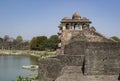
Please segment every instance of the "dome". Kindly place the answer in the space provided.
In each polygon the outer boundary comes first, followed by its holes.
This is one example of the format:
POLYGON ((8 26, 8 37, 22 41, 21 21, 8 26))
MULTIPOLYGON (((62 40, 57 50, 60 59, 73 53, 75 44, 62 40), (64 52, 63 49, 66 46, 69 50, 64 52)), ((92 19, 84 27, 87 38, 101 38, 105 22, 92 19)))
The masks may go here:
POLYGON ((63 20, 71 19, 69 17, 64 17, 63 20))
POLYGON ((76 11, 73 15, 73 16, 78 17, 80 17, 80 14, 77 12, 76 11))
POLYGON ((78 12, 75 12, 72 17, 72 19, 80 19, 81 16, 80 15, 78 12))

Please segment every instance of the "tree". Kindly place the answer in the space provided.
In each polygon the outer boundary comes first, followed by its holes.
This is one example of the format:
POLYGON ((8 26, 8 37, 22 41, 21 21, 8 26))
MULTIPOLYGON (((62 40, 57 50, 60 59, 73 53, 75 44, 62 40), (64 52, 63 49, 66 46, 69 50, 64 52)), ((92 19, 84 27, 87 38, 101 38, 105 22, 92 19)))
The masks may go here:
POLYGON ((33 50, 47 50, 45 49, 50 50, 56 50, 58 46, 58 36, 56 35, 52 35, 48 40, 46 36, 41 36, 33 37, 31 41, 30 42, 30 49, 33 50))
POLYGON ((23 40, 22 35, 21 37, 20 35, 16 37, 16 41, 20 43, 24 41, 23 40))
POLYGON ((120 39, 118 37, 114 36, 112 36, 111 39, 116 40, 114 41, 120 42, 120 39))
POLYGON ((45 50, 46 46, 47 37, 45 36, 39 36, 36 38, 37 42, 37 47, 41 50, 45 50))
POLYGON ((37 45, 36 37, 33 37, 31 41, 30 42, 30 48, 31 50, 35 50, 35 49, 37 45))
POLYGON ((56 50, 58 46, 58 35, 53 35, 48 39, 47 46, 48 48, 54 50, 56 50))
POLYGON ((46 46, 44 45, 46 45, 47 37, 45 36, 36 36, 38 37, 33 37, 30 43, 30 49, 33 50, 45 50, 46 46))

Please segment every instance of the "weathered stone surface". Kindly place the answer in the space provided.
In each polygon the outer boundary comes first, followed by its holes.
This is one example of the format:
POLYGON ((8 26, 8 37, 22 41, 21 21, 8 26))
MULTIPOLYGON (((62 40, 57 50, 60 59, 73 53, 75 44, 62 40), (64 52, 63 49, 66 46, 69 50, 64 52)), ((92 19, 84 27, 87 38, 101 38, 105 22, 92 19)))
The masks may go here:
POLYGON ((80 66, 67 66, 63 67, 63 68, 61 72, 61 76, 56 79, 55 81, 81 81, 79 80, 84 81, 83 76, 82 78, 79 76, 82 76, 82 71, 80 66))
POLYGON ((107 43, 109 42, 104 43, 100 42, 102 43, 97 43, 93 42, 95 43, 86 43, 85 59, 85 74, 89 75, 94 74, 103 74, 108 75, 119 74, 120 72, 120 43, 107 43))
POLYGON ((57 58, 58 59, 60 60, 62 65, 67 66, 65 65, 72 66, 74 65, 75 66, 82 66, 83 65, 83 61, 84 57, 83 55, 74 56, 76 55, 58 55, 57 58))
POLYGON ((75 41, 70 43, 64 47, 64 54, 67 55, 84 55, 85 50, 84 52, 85 48, 85 42, 75 41))
POLYGON ((84 76, 81 71, 81 67, 77 66, 67 66, 63 68, 61 72, 61 76, 56 79, 55 81, 118 81, 119 77, 119 75, 90 75, 84 76))
MULTIPOLYGON (((86 45, 82 47, 85 47, 83 53, 85 54, 81 54, 77 55, 73 54, 67 55, 69 54, 61 55, 57 55, 57 56, 53 58, 49 58, 41 59, 40 62, 39 69, 40 81, 54 81, 52 80, 61 81, 59 80, 64 81, 87 81, 86 77, 89 76, 88 78, 88 79, 91 78, 93 79, 90 81, 108 81, 106 80, 113 81, 117 81, 117 79, 115 78, 115 74, 117 77, 120 72, 120 43, 100 42, 87 42, 82 45, 86 45), (93 76, 102 76, 104 78, 93 78, 93 76), (81 78, 77 77, 80 76, 81 78), (79 68, 79 69, 77 68, 78 66, 79 68), (82 74, 84 73, 85 75, 82 74), (93 75, 91 76, 88 75, 93 75), (111 79, 109 79, 110 77, 111 79), (112 79, 113 77, 114 79, 112 79)), ((79 44, 78 46, 80 46, 79 44)))
POLYGON ((82 70, 80 69, 83 67, 79 66, 64 66, 61 71, 61 75, 65 74, 78 73, 82 74, 82 70))
POLYGON ((45 59, 40 59, 39 68, 39 74, 40 78, 39 76, 39 81, 54 81, 59 75, 60 77, 60 72, 62 68, 62 65, 59 59, 53 58, 43 58, 45 59))

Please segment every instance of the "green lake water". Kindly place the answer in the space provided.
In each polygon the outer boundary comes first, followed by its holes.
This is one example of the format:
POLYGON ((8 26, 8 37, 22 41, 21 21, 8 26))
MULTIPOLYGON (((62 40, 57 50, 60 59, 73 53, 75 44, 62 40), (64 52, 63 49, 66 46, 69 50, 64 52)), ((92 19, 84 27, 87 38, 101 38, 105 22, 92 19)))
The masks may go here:
POLYGON ((17 81, 17 77, 20 75, 24 76, 25 77, 29 77, 29 74, 33 73, 31 74, 37 73, 37 71, 33 71, 22 69, 22 66, 25 65, 25 66, 30 65, 37 65, 38 63, 38 58, 30 56, 25 56, 21 55, 23 56, 0 56, 0 81, 13 81, 11 80, 17 81))

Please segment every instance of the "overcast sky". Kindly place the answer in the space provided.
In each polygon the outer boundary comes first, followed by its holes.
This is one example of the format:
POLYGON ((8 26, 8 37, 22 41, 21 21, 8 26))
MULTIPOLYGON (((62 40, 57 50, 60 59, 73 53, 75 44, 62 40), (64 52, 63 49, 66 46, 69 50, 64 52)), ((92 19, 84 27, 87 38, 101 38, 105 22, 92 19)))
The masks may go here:
POLYGON ((92 21, 91 27, 92 26, 94 26, 98 32, 108 37, 115 36, 116 36, 120 37, 120 0, 0 0, 0 37, 4 37, 5 35, 9 35, 10 37, 17 38, 15 37, 19 35, 23 36, 23 39, 28 40, 32 39, 32 37, 37 36, 45 35, 46 36, 50 36, 54 34, 57 34, 58 30, 58 28, 57 26, 59 25, 62 18, 67 16, 71 18, 74 12, 79 12, 82 17, 86 17, 92 21))

